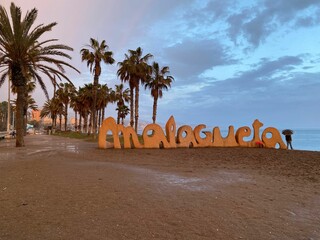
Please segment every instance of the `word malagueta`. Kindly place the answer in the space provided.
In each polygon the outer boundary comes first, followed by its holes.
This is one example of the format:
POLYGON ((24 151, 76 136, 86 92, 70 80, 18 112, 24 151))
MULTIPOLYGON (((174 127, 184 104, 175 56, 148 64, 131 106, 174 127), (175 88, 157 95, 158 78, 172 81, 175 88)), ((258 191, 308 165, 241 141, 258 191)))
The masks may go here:
POLYGON ((99 132, 99 148, 174 148, 187 148, 192 147, 196 148, 203 147, 261 147, 286 149, 286 146, 281 137, 280 132, 275 128, 271 127, 265 128, 260 137, 260 128, 264 125, 259 120, 255 120, 252 125, 253 133, 252 140, 246 141, 243 139, 251 136, 251 129, 247 126, 241 127, 235 131, 233 126, 229 126, 228 134, 226 137, 222 137, 219 127, 214 127, 212 133, 211 131, 201 131, 206 128, 206 125, 200 124, 193 129, 187 125, 183 125, 177 129, 175 121, 172 115, 167 122, 165 127, 165 131, 157 124, 150 124, 145 127, 142 133, 143 142, 140 141, 136 132, 130 125, 126 127, 121 124, 117 124, 113 117, 105 118, 99 132), (107 141, 107 135, 111 132, 113 139, 113 144, 107 141), (120 138, 121 134, 123 138, 123 142, 121 145, 120 138))

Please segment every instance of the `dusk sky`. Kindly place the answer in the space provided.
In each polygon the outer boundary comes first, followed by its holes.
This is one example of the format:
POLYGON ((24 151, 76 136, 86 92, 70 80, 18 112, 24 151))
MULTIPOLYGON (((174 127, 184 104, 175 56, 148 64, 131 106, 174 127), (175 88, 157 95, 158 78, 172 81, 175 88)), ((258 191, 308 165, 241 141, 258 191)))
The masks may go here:
MULTIPOLYGON (((270 126, 278 128, 320 128, 320 0, 184 0, 18 0, 14 3, 21 7, 24 15, 26 11, 36 7, 39 11, 37 24, 55 22, 59 23, 49 34, 43 35, 47 38, 58 38, 59 42, 73 47, 71 64, 80 70, 81 74, 68 71, 71 80, 77 87, 92 82, 93 77, 85 63, 81 62, 80 49, 89 43, 91 37, 101 41, 105 39, 117 62, 124 61, 124 54, 130 49, 142 48, 144 54, 151 53, 154 57, 151 62, 156 61, 161 66, 169 66, 171 74, 175 79, 171 89, 158 101, 158 122, 164 125, 172 114, 178 124, 205 124, 209 127, 218 126, 224 129, 231 125, 238 127, 252 124, 256 118, 265 124, 263 128, 270 126)), ((149 91, 141 87, 140 104, 140 119, 151 122, 153 101, 149 91)), ((104 65, 100 83, 107 83, 110 88, 121 82, 115 74, 119 66, 104 65)), ((39 85, 33 96, 41 109, 45 99, 39 85)), ((7 100, 7 84, 1 87, 0 101, 7 100)), ((108 105, 106 115, 117 116, 113 106, 108 105)), ((1 0, 1 4, 9 11, 10 0, 1 0)), ((48 92, 52 98, 52 88, 48 79, 48 92)))

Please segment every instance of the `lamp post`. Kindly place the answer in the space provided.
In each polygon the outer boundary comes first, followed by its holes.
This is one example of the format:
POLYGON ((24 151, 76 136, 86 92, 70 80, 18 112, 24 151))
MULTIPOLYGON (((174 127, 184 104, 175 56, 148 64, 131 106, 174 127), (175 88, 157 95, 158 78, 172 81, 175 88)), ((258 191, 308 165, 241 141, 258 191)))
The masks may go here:
POLYGON ((11 111, 10 96, 10 79, 8 79, 8 105, 7 109, 8 107, 7 122, 7 130, 8 134, 10 133, 10 129, 11 115, 11 111))

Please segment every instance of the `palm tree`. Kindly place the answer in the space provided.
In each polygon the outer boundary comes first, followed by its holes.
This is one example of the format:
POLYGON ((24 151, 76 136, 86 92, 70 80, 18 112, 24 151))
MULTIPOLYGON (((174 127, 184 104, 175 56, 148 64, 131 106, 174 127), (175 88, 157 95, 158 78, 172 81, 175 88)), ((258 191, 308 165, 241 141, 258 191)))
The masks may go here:
MULTIPOLYGON (((84 124, 83 130, 84 132, 90 134, 90 128, 88 131, 88 117, 92 108, 93 96, 92 97, 93 90, 92 92, 93 85, 91 84, 85 84, 84 87, 80 87, 78 93, 79 101, 81 105, 80 109, 80 113, 79 111, 81 117, 80 122, 83 117, 84 122, 83 126, 84 124)), ((92 118, 92 112, 91 114, 91 120, 92 118)))
POLYGON ((135 50, 128 50, 129 55, 125 54, 125 60, 118 63, 119 69, 117 73, 122 81, 129 81, 130 91, 130 124, 131 126, 135 125, 136 132, 138 127, 139 109, 139 87, 140 83, 144 83, 147 79, 151 71, 151 67, 147 64, 148 60, 153 56, 149 53, 142 57, 143 50, 139 47, 135 50), (135 96, 133 96, 133 89, 135 89, 135 96), (135 116, 133 121, 133 111, 135 116), (133 109, 133 102, 134 104, 134 112, 133 109))
POLYGON ((29 109, 33 111, 37 111, 38 109, 38 105, 37 105, 35 100, 32 96, 31 98, 31 95, 27 95, 26 104, 26 108, 25 121, 26 125, 28 121, 26 120, 28 120, 27 116, 29 116, 27 115, 32 113, 28 112, 28 108, 29 109))
POLYGON ((75 88, 74 94, 71 96, 70 103, 70 107, 74 110, 75 116, 75 131, 80 131, 80 129, 78 129, 78 113, 80 112, 81 108, 81 103, 79 97, 79 90, 78 92, 75 88))
POLYGON ((167 66, 164 67, 160 70, 159 64, 157 62, 153 62, 152 67, 152 73, 149 80, 146 82, 145 89, 149 88, 151 91, 151 95, 154 99, 153 106, 153 114, 152 118, 154 123, 156 122, 157 106, 157 104, 158 98, 162 98, 163 94, 163 89, 167 91, 170 86, 171 88, 171 84, 174 79, 172 76, 165 76, 165 75, 170 73, 169 71, 169 67, 167 66))
POLYGON ((119 123, 121 118, 121 124, 124 125, 124 120, 126 116, 127 116, 129 112, 129 108, 125 105, 123 105, 119 106, 116 110, 118 111, 118 119, 119 123))
POLYGON ((56 112, 56 116, 57 116, 55 119, 54 130, 56 127, 56 123, 58 115, 59 117, 59 129, 61 132, 62 128, 62 116, 66 115, 65 114, 64 110, 65 110, 63 101, 58 96, 58 92, 57 90, 52 99, 52 100, 55 107, 56 112))
POLYGON ((42 24, 32 29, 32 27, 35 22, 38 12, 35 8, 28 12, 23 19, 21 9, 12 2, 10 8, 11 22, 4 6, 0 6, 0 68, 4 68, 8 71, 4 71, 0 79, 3 79, 11 74, 12 85, 17 87, 16 131, 17 129, 16 146, 21 147, 25 145, 23 136, 24 132, 23 114, 25 98, 24 97, 26 84, 30 76, 38 81, 48 99, 48 94, 40 72, 52 79, 55 74, 60 79, 69 80, 65 73, 64 66, 79 71, 61 59, 64 58, 72 59, 65 51, 72 51, 73 49, 65 45, 59 44, 54 44, 58 39, 42 40, 44 33, 51 31, 57 23, 51 23, 47 25, 42 24))
POLYGON ((38 105, 37 105, 35 100, 32 96, 31 98, 31 95, 28 95, 26 102, 27 102, 27 109, 29 109, 33 111, 37 111, 38 109, 38 105))
MULTIPOLYGON (((122 106, 125 106, 125 102, 129 102, 130 99, 129 90, 127 87, 124 91, 124 85, 122 84, 118 85, 115 85, 116 89, 115 94, 115 100, 117 103, 117 107, 119 108, 115 109, 118 111, 117 120, 117 124, 121 123, 120 122, 121 114, 122 106)), ((128 107, 126 111, 129 111, 128 107)))
POLYGON ((63 103, 64 107, 65 126, 64 127, 65 131, 67 130, 68 114, 68 109, 70 101, 71 98, 75 91, 75 88, 73 84, 67 83, 60 83, 59 86, 59 88, 56 93, 57 97, 63 103))
POLYGON ((86 61, 87 62, 87 66, 90 67, 90 71, 93 72, 94 76, 93 87, 93 102, 91 111, 92 113, 92 119, 91 124, 93 128, 94 137, 95 137, 96 131, 96 111, 97 93, 97 89, 99 82, 99 77, 101 74, 101 61, 102 61, 106 64, 113 64, 115 61, 112 56, 113 55, 112 51, 107 51, 109 48, 104 39, 101 43, 101 44, 96 40, 90 37, 90 45, 88 45, 89 49, 85 48, 81 49, 81 51, 82 61, 86 61))
POLYGON ((118 64, 119 68, 117 72, 117 73, 120 78, 122 82, 129 82, 130 92, 130 126, 133 127, 134 123, 134 92, 135 84, 134 80, 130 75, 130 69, 131 67, 130 58, 126 53, 125 55, 125 59, 123 62, 119 62, 118 64))
POLYGON ((107 84, 101 85, 99 83, 98 88, 97 106, 98 112, 98 126, 100 126, 102 121, 103 121, 105 114, 105 110, 108 104, 108 103, 112 103, 114 102, 114 98, 112 93, 112 89, 110 88, 108 88, 107 84))
POLYGON ((47 100, 44 104, 40 113, 40 116, 41 118, 46 117, 50 117, 52 120, 52 127, 55 128, 56 126, 56 119, 58 115, 59 112, 61 112, 61 105, 60 101, 56 98, 52 98, 51 100, 47 100))

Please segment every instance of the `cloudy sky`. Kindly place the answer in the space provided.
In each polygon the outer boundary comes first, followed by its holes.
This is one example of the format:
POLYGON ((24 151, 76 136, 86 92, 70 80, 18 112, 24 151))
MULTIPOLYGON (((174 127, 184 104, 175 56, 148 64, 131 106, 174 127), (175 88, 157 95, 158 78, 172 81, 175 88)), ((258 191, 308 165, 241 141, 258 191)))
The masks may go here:
MULTIPOLYGON (((89 41, 90 37, 106 41, 117 62, 123 61, 128 49, 142 48, 145 54, 150 53, 154 55, 153 61, 157 62, 162 66, 169 66, 171 74, 175 79, 171 89, 159 100, 158 113, 158 121, 163 124, 173 114, 178 124, 207 124, 207 126, 219 126, 223 129, 230 125, 238 127, 251 124, 257 118, 264 123, 264 127, 272 126, 279 128, 320 128, 320 7, 319 0, 195 0, 90 0, 16 0, 15 3, 22 8, 23 13, 35 6, 39 11, 37 24, 55 22, 59 23, 46 37, 51 38, 58 38, 60 42, 74 48, 72 63, 81 73, 68 72, 70 77, 77 87, 92 82, 93 78, 85 64, 81 62, 80 51, 89 41)), ((140 109, 140 119, 151 121, 152 111, 152 99, 149 93, 141 88, 140 109)), ((113 87, 121 81, 116 77, 117 65, 104 67, 99 81, 113 87)), ((34 96, 41 108, 44 100, 42 91, 35 91, 34 96)), ((4 100, 8 94, 5 85, 1 89, 0 100, 4 100)), ((114 107, 108 105, 107 114, 115 116, 114 107)), ((1 0, 1 4, 8 8, 11 1, 1 0)), ((52 89, 48 81, 49 94, 52 89)))

